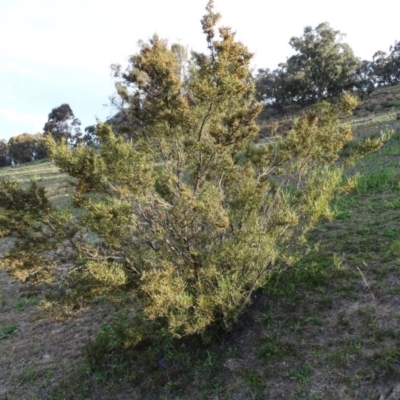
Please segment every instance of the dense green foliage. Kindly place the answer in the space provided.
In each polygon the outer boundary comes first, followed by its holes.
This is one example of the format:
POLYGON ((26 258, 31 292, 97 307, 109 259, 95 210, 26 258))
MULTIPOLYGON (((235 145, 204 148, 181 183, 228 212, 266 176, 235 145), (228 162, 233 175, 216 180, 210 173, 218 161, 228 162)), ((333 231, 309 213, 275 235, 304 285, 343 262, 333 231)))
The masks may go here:
POLYGON ((9 158, 13 160, 14 164, 20 164, 37 160, 42 159, 46 157, 46 151, 44 143, 44 138, 42 134, 31 134, 26 133, 13 137, 9 140, 8 145, 9 158))
MULTIPOLYGON (((252 55, 228 27, 217 28, 219 17, 210 1, 201 24, 208 44, 208 54, 194 53, 186 62, 181 47, 172 45, 156 36, 141 45, 140 52, 130 58, 127 70, 119 75, 117 86, 121 107, 125 114, 120 135, 115 135, 109 125, 97 125, 98 149, 81 145, 74 148, 64 140, 59 142, 49 135, 46 140, 48 153, 60 169, 70 175, 75 189, 73 204, 78 210, 73 213, 52 208, 41 190, 33 185, 27 193, 8 182, 1 182, 0 194, 8 201, 1 202, 2 236, 12 234, 21 240, 2 262, 11 264, 15 275, 23 269, 25 279, 53 277, 58 284, 62 279, 66 297, 74 302, 101 296, 122 299, 143 313, 146 318, 161 321, 172 336, 207 334, 209 328, 216 325, 229 328, 250 302, 252 293, 265 284, 273 270, 283 262, 290 262, 297 245, 304 239, 304 234, 321 219, 332 217, 329 202, 343 186, 342 169, 334 164, 343 145, 352 139, 350 127, 340 122, 340 118, 348 116, 356 105, 355 99, 345 94, 337 105, 322 102, 297 120, 288 136, 276 138, 263 147, 257 144, 258 127, 255 120, 262 106, 255 101, 255 90, 249 67, 252 55), (53 261, 58 251, 68 261, 69 271, 62 276, 53 261), (27 207, 21 198, 30 198, 31 207, 27 207)), ((378 148, 382 142, 378 140, 373 147, 378 148)))
POLYGON ((303 37, 294 37, 290 40, 290 44, 297 53, 290 57, 287 62, 289 69, 293 68, 297 74, 302 76, 304 92, 298 94, 302 97, 303 101, 308 99, 317 101, 339 95, 345 89, 349 89, 352 84, 351 80, 355 70, 359 65, 359 61, 354 55, 352 50, 348 44, 342 42, 342 36, 339 31, 333 30, 328 23, 322 23, 314 29, 310 27, 305 27, 303 37))
POLYGON ((8 142, 5 140, 0 140, 0 167, 2 167, 21 164, 42 159, 46 157, 46 150, 43 135, 39 133, 35 134, 24 133, 10 138, 8 142))
POLYGON ((309 26, 304 29, 303 37, 292 37, 289 43, 296 53, 290 57, 275 70, 265 69, 260 69, 255 77, 258 99, 264 101, 266 105, 282 112, 286 106, 293 104, 308 104, 340 96, 344 90, 356 93, 362 98, 372 93, 377 86, 390 85, 400 81, 399 69, 400 63, 399 42, 390 47, 390 54, 378 50, 374 55, 372 61, 364 60, 362 61, 354 55, 349 45, 342 40, 344 35, 332 28, 327 22, 319 24, 315 29, 309 26))
POLYGON ((292 37, 289 43, 296 53, 274 71, 267 70, 259 70, 257 78, 258 97, 273 104, 281 112, 283 106, 295 102, 303 104, 317 101, 339 95, 344 90, 348 90, 352 88, 355 73, 360 64, 349 45, 342 41, 343 34, 330 27, 328 23, 323 23, 314 28, 306 26, 302 37, 292 37))
POLYGON ((376 52, 373 57, 374 66, 375 66, 374 70, 376 78, 376 83, 380 85, 394 84, 400 82, 400 42, 396 41, 393 46, 391 46, 389 50, 391 52, 388 54, 382 51, 376 52))

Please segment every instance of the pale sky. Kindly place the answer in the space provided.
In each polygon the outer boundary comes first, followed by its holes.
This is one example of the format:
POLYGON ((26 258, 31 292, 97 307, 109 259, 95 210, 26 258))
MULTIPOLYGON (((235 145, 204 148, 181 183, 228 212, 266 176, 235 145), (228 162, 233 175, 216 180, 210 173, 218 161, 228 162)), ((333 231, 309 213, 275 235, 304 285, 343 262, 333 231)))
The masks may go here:
MULTIPOLYGON (((67 102, 84 127, 95 123, 96 116, 104 121, 114 111, 104 105, 109 104, 109 97, 115 92, 109 66, 113 63, 125 63, 128 56, 137 52, 137 40, 146 40, 156 33, 172 42, 178 42, 195 50, 205 51, 205 39, 201 30, 200 20, 205 12, 206 0, 67 0, 0 0, 0 139, 8 139, 12 136, 25 132, 34 133, 41 131, 52 108, 67 102)), ((283 1, 253 0, 215 0, 216 10, 222 14, 222 25, 232 27, 237 33, 237 37, 254 53, 253 68, 274 68, 294 53, 288 43, 292 36, 302 36, 305 25, 314 27, 327 20, 333 28, 346 34, 345 41, 351 45, 357 57, 370 60, 377 50, 388 51, 391 44, 400 39, 399 23, 400 5, 399 0, 383 0, 373 3, 350 0, 323 1, 319 0, 289 0, 283 1)))

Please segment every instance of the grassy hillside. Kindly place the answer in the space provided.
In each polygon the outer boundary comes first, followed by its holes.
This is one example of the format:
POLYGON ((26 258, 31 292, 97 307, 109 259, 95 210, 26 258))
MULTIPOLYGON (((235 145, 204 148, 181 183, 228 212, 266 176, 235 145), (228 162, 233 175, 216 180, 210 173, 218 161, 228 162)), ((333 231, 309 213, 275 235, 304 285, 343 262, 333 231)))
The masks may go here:
POLYGON ((41 185, 46 187, 48 196, 54 205, 62 207, 68 204, 68 190, 70 187, 67 176, 59 172, 59 169, 48 160, 42 160, 34 162, 20 165, 16 167, 6 167, 0 168, 0 179, 4 178, 18 181, 22 187, 27 187, 32 180, 37 182, 41 185))
MULTIPOLYGON (((193 339, 176 342, 168 339, 161 343, 150 339, 135 349, 129 347, 129 312, 119 313, 111 306, 100 301, 90 310, 81 310, 75 318, 57 322, 36 311, 42 295, 36 286, 11 281, 1 270, 0 281, 0 398, 9 399, 289 399, 395 399, 400 380, 400 85, 377 91, 357 108, 356 115, 351 117, 356 141, 392 128, 398 132, 379 152, 370 155, 352 167, 362 174, 356 189, 337 200, 334 205, 335 219, 321 224, 310 234, 301 260, 273 275, 265 288, 254 296, 252 308, 242 318, 234 331, 221 335, 217 343, 203 344, 193 339)), ((65 178, 48 161, 19 167, 0 169, 0 177, 16 178, 23 184, 34 178, 48 188, 51 199, 57 205, 68 204, 68 186, 65 178)), ((265 133, 276 120, 282 126, 290 126, 292 116, 261 120, 265 133)))

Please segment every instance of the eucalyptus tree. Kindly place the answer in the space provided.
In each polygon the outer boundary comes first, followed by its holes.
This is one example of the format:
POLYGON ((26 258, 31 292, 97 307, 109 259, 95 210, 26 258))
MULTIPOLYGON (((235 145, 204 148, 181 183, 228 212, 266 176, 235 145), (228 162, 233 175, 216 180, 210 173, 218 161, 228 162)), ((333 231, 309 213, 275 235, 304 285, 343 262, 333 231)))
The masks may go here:
POLYGON ((48 116, 48 120, 45 124, 43 128, 45 134, 51 134, 55 140, 60 141, 63 139, 67 140, 70 143, 76 143, 81 138, 82 134, 80 128, 81 123, 79 119, 75 117, 75 116, 69 104, 63 104, 59 106, 52 109, 48 116))
POLYGON ((315 29, 308 25, 304 30, 303 36, 299 37, 292 37, 289 43, 297 53, 290 57, 287 62, 296 70, 303 72, 306 83, 307 89, 310 93, 310 100, 317 101, 340 94, 344 90, 352 89, 354 73, 360 66, 361 62, 354 54, 352 49, 347 43, 343 42, 344 35, 339 31, 335 30, 326 22, 319 24, 315 29))

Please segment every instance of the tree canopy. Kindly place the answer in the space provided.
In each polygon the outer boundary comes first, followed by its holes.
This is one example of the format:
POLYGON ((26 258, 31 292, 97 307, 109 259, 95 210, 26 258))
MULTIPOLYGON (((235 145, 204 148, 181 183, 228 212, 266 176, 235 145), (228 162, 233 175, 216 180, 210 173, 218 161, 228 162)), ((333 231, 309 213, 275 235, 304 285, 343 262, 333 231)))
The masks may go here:
POLYGON ((307 25, 301 37, 292 37, 289 43, 296 53, 279 65, 279 68, 273 71, 266 69, 260 69, 256 78, 259 99, 264 101, 281 111, 285 105, 293 103, 307 104, 338 96, 345 90, 352 90, 355 85, 355 74, 362 64, 354 54, 350 46, 343 41, 343 34, 333 29, 328 23, 324 22, 313 28, 307 25))
POLYGON ((372 93, 377 86, 392 85, 400 82, 400 44, 396 41, 390 48, 388 53, 380 50, 373 55, 372 60, 362 60, 356 57, 348 44, 343 41, 345 35, 334 29, 326 21, 315 28, 307 25, 301 37, 292 37, 289 43, 296 52, 284 62, 279 64, 278 68, 272 70, 268 68, 259 69, 255 77, 257 92, 257 98, 267 106, 273 108, 282 113, 286 106, 293 104, 305 105, 310 104, 326 99, 339 98, 344 91, 357 93, 362 99, 372 93))
POLYGON ((80 126, 81 124, 80 120, 76 118, 71 108, 68 104, 63 104, 58 107, 52 109, 48 116, 48 120, 45 124, 43 128, 45 134, 51 134, 55 140, 60 141, 62 138, 71 143, 76 142, 80 138, 82 134, 80 130, 80 126))
POLYGON ((8 156, 11 161, 15 164, 20 164, 42 159, 46 157, 46 150, 44 141, 44 137, 41 133, 33 134, 25 133, 11 138, 8 143, 8 156))
POLYGON ((289 58, 287 63, 296 70, 303 72, 306 83, 308 93, 307 94, 312 100, 316 101, 339 94, 343 89, 350 89, 353 83, 352 78, 355 71, 360 66, 360 61, 353 53, 353 51, 348 44, 341 41, 344 35, 330 27, 331 26, 327 22, 319 24, 315 29, 309 26, 305 28, 302 37, 292 37, 289 43, 297 53, 289 58))

